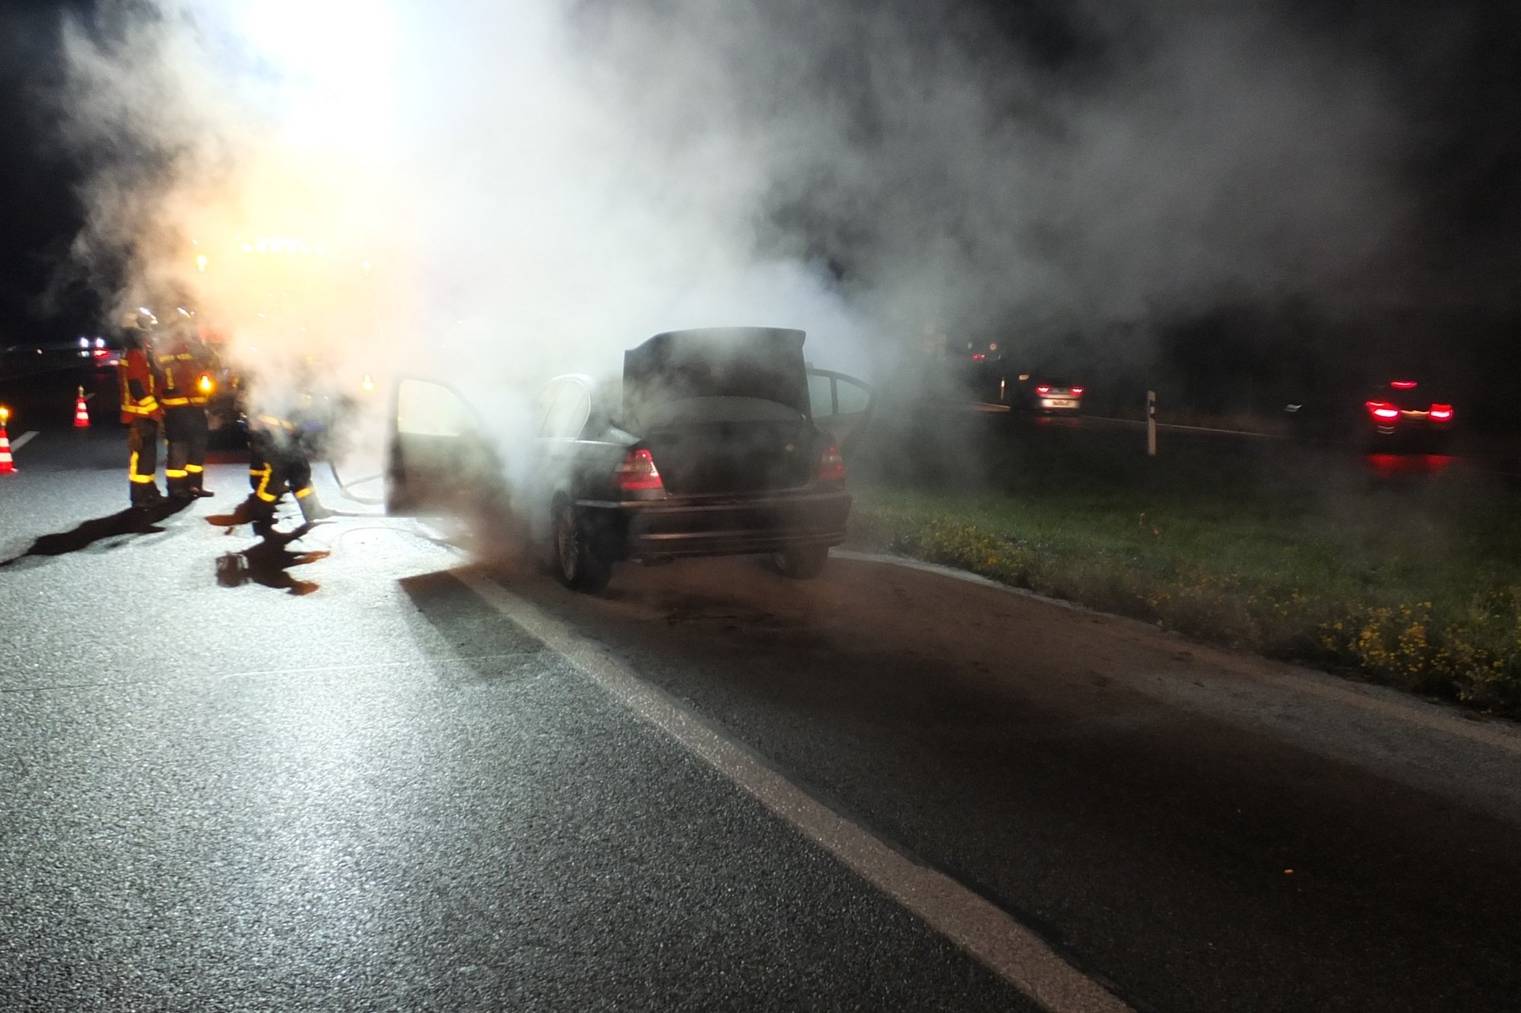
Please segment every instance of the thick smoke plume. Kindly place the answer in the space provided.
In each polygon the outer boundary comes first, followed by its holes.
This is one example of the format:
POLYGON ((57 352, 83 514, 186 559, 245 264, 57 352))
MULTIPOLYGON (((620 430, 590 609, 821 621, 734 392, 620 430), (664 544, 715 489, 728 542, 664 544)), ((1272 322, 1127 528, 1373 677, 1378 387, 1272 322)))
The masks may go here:
POLYGON ((1209 4, 976 4, 535 0, 409 4, 342 0, 105 2, 88 21, 67 26, 70 84, 63 129, 94 166, 78 255, 109 280, 119 307, 181 299, 194 306, 271 398, 318 373, 331 384, 396 370, 514 383, 568 369, 615 369, 618 351, 661 329, 738 323, 804 327, 816 363, 866 375, 948 333, 1002 334, 1016 345, 1239 295, 1360 291, 1380 250, 1404 226, 1390 168, 1397 118, 1375 72, 1251 4, 1246 12, 1209 4))

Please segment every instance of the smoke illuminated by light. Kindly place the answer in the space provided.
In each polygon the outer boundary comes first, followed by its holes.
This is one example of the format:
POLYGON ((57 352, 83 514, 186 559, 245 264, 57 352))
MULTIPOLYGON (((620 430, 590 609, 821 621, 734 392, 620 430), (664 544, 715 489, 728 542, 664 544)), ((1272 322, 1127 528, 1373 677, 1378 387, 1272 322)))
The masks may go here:
MULTIPOLYGON (((1014 315, 1034 331, 1124 319, 1235 285, 1272 292, 1318 286, 1336 292, 1396 219, 1378 163, 1390 112, 1374 78, 1260 15, 1135 9, 1151 30, 1142 46, 1123 16, 1092 20, 1112 58, 1110 76, 1066 86, 917 4, 614 4, 527 0, 507 5, 370 3, 359 0, 160 0, 153 5, 104 0, 88 27, 67 31, 69 139, 83 150, 111 153, 83 195, 91 217, 76 252, 106 280, 124 255, 131 266, 116 297, 122 307, 185 295, 266 397, 291 396, 317 374, 343 390, 402 371, 507 387, 563 370, 616 370, 618 353, 659 329, 731 324, 803 327, 814 363, 864 375, 927 335, 1014 315)), ((1017 330, 1002 350, 1017 358, 1022 338, 1017 330)))

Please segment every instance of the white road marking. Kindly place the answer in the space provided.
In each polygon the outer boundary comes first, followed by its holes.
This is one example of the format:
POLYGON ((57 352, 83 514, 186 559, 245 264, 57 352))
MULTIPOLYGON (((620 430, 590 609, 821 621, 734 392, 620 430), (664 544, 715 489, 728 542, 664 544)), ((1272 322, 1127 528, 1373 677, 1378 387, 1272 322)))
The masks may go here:
POLYGON ((767 765, 761 758, 664 691, 647 683, 603 647, 470 567, 452 573, 494 609, 567 659, 633 714, 662 731, 876 887, 1044 1007, 1054 1011, 1122 1011, 1130 1008, 1096 981, 1071 966, 1037 935, 1000 908, 938 871, 919 865, 873 834, 828 808, 767 765))
MULTIPOLYGON (((1287 435, 1270 433, 1198 426, 1157 422, 1158 430, 1174 430, 1238 436, 1261 439, 1280 440, 1289 439, 1287 435)), ((1091 420, 1125 425, 1135 427, 1144 427, 1147 423, 1143 420, 1139 420, 1097 416, 1084 416, 1091 420)))
POLYGON ((19 450, 32 439, 38 435, 38 431, 27 431, 11 442, 11 448, 13 452, 19 450))

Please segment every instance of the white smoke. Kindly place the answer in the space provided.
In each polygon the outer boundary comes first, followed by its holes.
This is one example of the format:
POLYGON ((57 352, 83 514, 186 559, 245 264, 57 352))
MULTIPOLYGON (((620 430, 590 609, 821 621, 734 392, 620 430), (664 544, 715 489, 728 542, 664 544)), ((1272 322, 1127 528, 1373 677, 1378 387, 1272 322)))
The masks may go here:
POLYGON ((1079 56, 1042 60, 993 27, 988 6, 672 0, 625 3, 308 0, 105 2, 90 23, 72 25, 65 42, 72 83, 65 131, 98 165, 85 194, 91 218, 78 250, 89 261, 129 257, 123 306, 182 290, 272 391, 311 357, 333 378, 397 370, 524 382, 565 369, 615 369, 617 352, 662 329, 736 323, 804 327, 817 364, 863 373, 933 329, 1081 329, 1208 300, 1222 289, 1260 293, 1341 291, 1356 285, 1401 221, 1389 164, 1398 122, 1374 72, 1268 14, 1193 4, 1066 7, 1079 56))

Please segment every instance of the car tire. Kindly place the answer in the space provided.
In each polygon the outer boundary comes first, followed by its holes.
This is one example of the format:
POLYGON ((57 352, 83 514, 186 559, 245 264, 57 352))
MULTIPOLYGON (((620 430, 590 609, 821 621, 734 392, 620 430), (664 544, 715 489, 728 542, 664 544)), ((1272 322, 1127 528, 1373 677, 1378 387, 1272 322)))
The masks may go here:
POLYGON ((599 555, 569 500, 557 500, 552 512, 551 533, 555 575, 567 588, 584 593, 597 593, 604 589, 610 580, 611 568, 609 561, 599 555))
POLYGON ((829 546, 798 546, 773 554, 773 564, 779 573, 789 578, 803 580, 816 578, 822 573, 828 558, 829 546))

